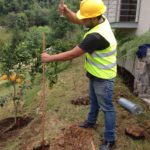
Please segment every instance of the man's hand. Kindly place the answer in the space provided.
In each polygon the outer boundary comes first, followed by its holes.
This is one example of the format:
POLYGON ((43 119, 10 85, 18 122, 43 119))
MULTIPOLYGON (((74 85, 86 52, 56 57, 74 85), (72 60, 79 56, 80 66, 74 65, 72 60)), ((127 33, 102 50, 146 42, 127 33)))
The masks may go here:
POLYGON ((54 61, 64 61, 71 60, 75 58, 80 56, 85 53, 84 50, 83 50, 77 46, 72 49, 68 51, 57 54, 50 55, 45 52, 44 51, 41 55, 41 61, 44 63, 46 63, 54 61))
POLYGON ((64 5, 60 4, 58 6, 58 10, 60 14, 65 14, 68 9, 67 5, 63 4, 64 5))
POLYGON ((45 52, 44 51, 41 55, 41 60, 44 64, 45 63, 51 62, 51 56, 45 52))
POLYGON ((63 14, 64 15, 73 23, 78 24, 82 24, 82 21, 78 19, 75 12, 74 13, 71 9, 70 10, 66 4, 61 5, 63 4, 59 4, 58 6, 58 10, 61 16, 63 14))

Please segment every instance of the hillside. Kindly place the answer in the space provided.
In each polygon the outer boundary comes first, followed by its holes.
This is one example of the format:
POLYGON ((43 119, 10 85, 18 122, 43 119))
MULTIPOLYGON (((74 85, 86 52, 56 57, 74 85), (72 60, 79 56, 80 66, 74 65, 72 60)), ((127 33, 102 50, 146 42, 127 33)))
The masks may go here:
MULTIPOLYGON (((102 139, 103 127, 103 115, 101 112, 98 122, 98 128, 95 130, 87 130, 79 129, 78 124, 85 119, 88 112, 89 105, 72 105, 71 100, 87 96, 87 86, 88 81, 82 68, 83 59, 82 57, 73 61, 69 67, 65 70, 59 74, 59 78, 57 83, 52 89, 46 88, 46 109, 45 138, 50 142, 51 150, 78 150, 76 149, 85 150, 92 150, 90 142, 93 140, 95 145, 97 149, 102 139)), ((114 102, 116 107, 117 117, 117 146, 116 150, 149 150, 150 138, 150 123, 149 121, 150 117, 150 113, 146 105, 133 95, 125 85, 124 85, 122 80, 118 77, 116 81, 114 96, 114 102), (136 116, 133 115, 126 110, 121 107, 117 102, 120 96, 122 96, 139 104, 144 108, 144 113, 140 115, 136 116), (126 127, 133 125, 139 125, 145 129, 145 140, 135 140, 127 136, 124 131, 126 127)), ((41 122, 39 117, 40 115, 36 113, 41 100, 39 96, 40 87, 40 80, 37 80, 36 85, 32 89, 28 91, 25 97, 24 96, 25 101, 20 112, 20 115, 25 115, 34 119, 25 127, 21 129, 10 131, 2 135, 1 134, 0 147, 1 150, 32 150, 34 146, 38 144, 41 140, 41 122)), ((7 117, 11 117, 12 111, 11 103, 0 110, 0 120, 1 120, 7 117)))
MULTIPOLYGON (((50 55, 66 51, 71 49, 80 42, 84 33, 83 27, 69 23, 67 17, 61 17, 57 10, 58 4, 61 0, 0 0, 0 75, 0 150, 40 150, 37 148, 33 148, 41 144, 43 137, 50 146, 44 149, 49 150, 94 150, 93 145, 95 146, 97 150, 102 141, 104 126, 104 115, 100 113, 96 128, 92 130, 79 129, 78 124, 86 119, 89 108, 88 85, 88 80, 83 69, 84 58, 82 57, 70 61, 66 63, 62 62, 53 62, 46 65, 46 74, 42 76, 44 66, 41 62, 41 53, 46 50, 50 55), (42 84, 45 80, 46 76, 46 87, 42 84), (44 104, 44 99, 46 99, 46 103, 44 104), (43 128, 45 132, 43 134, 43 128)), ((118 75, 116 80, 113 100, 116 107, 117 118, 116 131, 117 137, 116 141, 117 145, 116 150, 149 150, 150 140, 150 112, 148 106, 138 98, 134 96, 127 86, 125 81, 118 75), (124 97, 142 106, 144 110, 142 114, 135 116, 120 106, 118 103, 119 97, 124 97), (141 129, 140 139, 136 139, 126 134, 124 130, 128 128, 129 130, 136 127, 135 135, 141 129)), ((120 49, 119 54, 124 58, 128 52, 123 48, 133 48, 134 54, 137 47, 137 43, 142 42, 146 39, 149 41, 149 34, 147 34, 143 37, 137 38, 128 37, 120 40, 119 45, 120 49)), ((66 0, 67 4, 72 10, 77 10, 80 1, 70 0, 66 0)), ((127 76, 127 80, 129 78, 128 74, 123 73, 127 76)))

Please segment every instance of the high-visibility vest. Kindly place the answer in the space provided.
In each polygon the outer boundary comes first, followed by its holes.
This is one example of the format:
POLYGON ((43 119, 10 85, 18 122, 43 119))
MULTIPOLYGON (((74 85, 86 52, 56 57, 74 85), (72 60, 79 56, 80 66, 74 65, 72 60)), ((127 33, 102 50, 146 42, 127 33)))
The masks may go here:
POLYGON ((112 31, 109 23, 107 19, 105 17, 105 21, 102 23, 94 27, 85 34, 84 37, 85 38, 88 34, 95 33, 95 32, 98 33, 106 39, 110 44, 111 45, 107 48, 102 50, 96 50, 92 53, 86 53, 85 56, 86 56, 85 63, 84 67, 86 71, 90 73, 92 75, 99 78, 106 79, 111 79, 115 77, 116 77, 117 71, 117 64, 116 60, 117 52, 116 48, 117 46, 117 42, 112 31))

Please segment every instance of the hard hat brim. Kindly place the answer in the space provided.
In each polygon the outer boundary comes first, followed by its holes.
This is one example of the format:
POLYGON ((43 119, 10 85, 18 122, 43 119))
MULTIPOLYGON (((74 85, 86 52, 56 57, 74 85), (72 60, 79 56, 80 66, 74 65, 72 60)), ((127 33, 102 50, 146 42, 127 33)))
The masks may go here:
POLYGON ((82 15, 80 10, 78 11, 77 11, 76 15, 79 20, 90 18, 96 17, 105 13, 106 11, 106 6, 104 6, 104 7, 101 11, 100 13, 96 14, 93 16, 84 16, 82 15))
POLYGON ((76 15, 79 20, 86 19, 88 17, 86 17, 82 15, 81 16, 80 9, 76 14, 76 15))

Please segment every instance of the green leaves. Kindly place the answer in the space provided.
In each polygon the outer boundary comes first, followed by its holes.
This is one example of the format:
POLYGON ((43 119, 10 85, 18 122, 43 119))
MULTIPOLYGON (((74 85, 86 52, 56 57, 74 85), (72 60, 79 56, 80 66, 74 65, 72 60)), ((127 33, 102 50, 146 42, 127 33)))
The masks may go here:
POLYGON ((56 83, 58 78, 57 74, 58 74, 57 68, 58 64, 57 62, 52 62, 47 65, 46 75, 49 83, 49 87, 51 87, 56 83))
POLYGON ((12 96, 12 94, 7 94, 9 95, 0 96, 0 107, 3 107, 4 106, 6 102, 10 100, 12 96))
POLYGON ((12 28, 16 30, 27 30, 27 29, 29 25, 28 19, 25 13, 15 13, 13 12, 9 14, 8 17, 8 24, 9 28, 12 28))
POLYGON ((144 34, 140 36, 139 36, 124 38, 124 41, 122 38, 122 44, 119 45, 118 58, 119 59, 123 57, 126 58, 128 56, 132 57, 133 56, 135 55, 136 51, 137 51, 139 46, 144 44, 146 43, 150 43, 150 31, 149 31, 144 34))

